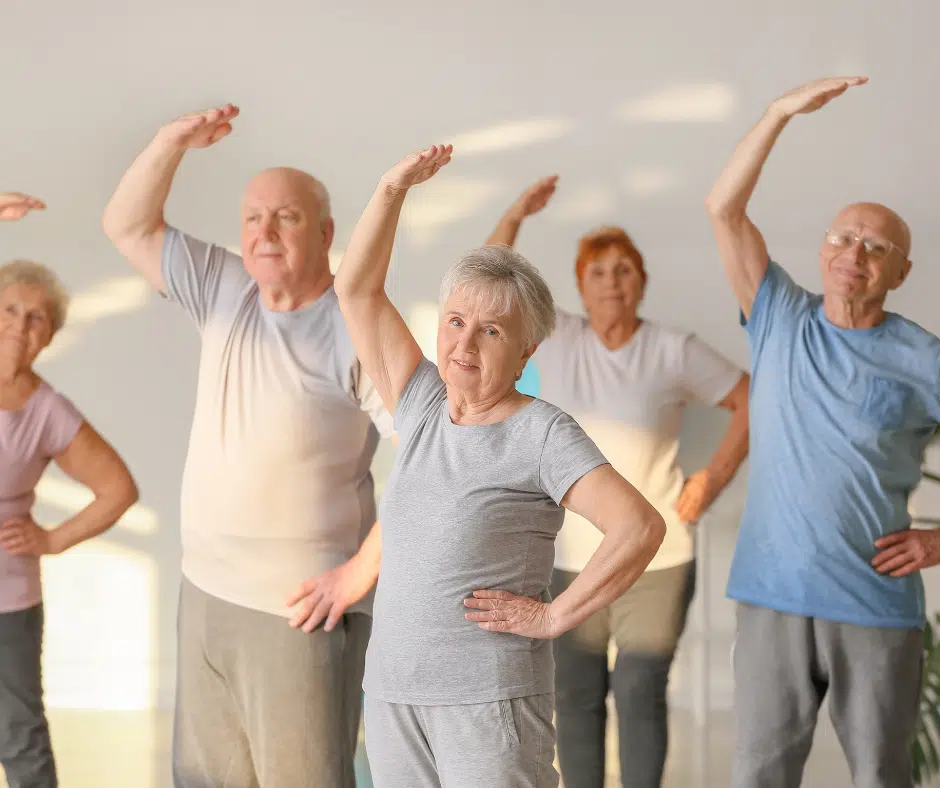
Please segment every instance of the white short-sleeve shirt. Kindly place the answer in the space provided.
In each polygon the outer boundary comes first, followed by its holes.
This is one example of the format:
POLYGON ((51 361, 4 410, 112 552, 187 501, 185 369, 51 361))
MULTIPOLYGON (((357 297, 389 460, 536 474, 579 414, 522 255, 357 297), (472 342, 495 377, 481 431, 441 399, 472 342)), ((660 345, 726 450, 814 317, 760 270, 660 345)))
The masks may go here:
MULTIPOLYGON (((612 351, 605 347, 586 318, 558 311, 556 332, 540 346, 533 358, 540 382, 539 396, 573 416, 616 470, 631 482, 663 516, 668 527, 664 542, 647 570, 670 568, 693 560, 694 548, 690 527, 681 521, 674 508, 685 480, 677 459, 683 411, 690 400, 716 406, 729 394, 744 372, 691 333, 677 330, 644 320, 626 344, 612 351)), ((569 510, 556 543, 556 567, 569 571, 581 571, 602 540, 602 535, 592 524, 569 510)))

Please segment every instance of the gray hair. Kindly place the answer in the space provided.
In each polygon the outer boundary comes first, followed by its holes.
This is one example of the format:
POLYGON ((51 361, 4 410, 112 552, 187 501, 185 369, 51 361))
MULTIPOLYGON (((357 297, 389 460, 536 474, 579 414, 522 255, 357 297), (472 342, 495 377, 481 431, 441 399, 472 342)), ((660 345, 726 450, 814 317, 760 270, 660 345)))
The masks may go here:
POLYGON ((522 314, 526 344, 539 344, 551 334, 555 327, 556 318, 554 301, 549 287, 537 269, 513 248, 503 245, 481 247, 468 251, 452 264, 441 281, 440 298, 442 304, 457 290, 464 290, 483 300, 483 306, 499 315, 507 315, 517 309, 522 314))
POLYGON ((69 301, 68 293, 58 276, 48 267, 40 263, 29 260, 16 260, 0 265, 0 293, 9 287, 17 284, 40 288, 45 296, 53 335, 64 325, 69 301))

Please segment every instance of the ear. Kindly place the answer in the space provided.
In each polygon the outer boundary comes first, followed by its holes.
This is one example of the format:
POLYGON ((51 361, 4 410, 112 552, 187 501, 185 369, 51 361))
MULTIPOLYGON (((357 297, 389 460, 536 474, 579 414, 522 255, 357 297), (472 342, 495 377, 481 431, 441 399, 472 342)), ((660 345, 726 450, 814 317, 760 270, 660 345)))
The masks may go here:
POLYGON ((529 359, 533 356, 539 346, 536 343, 527 347, 523 353, 522 358, 522 362, 528 363, 529 359))
POLYGON ((332 244, 335 232, 335 224, 333 218, 329 218, 321 224, 321 231, 325 248, 328 252, 332 244))
POLYGON ((908 276, 912 268, 912 261, 908 259, 905 259, 899 268, 895 281, 891 288, 892 289, 896 289, 904 283, 908 276))

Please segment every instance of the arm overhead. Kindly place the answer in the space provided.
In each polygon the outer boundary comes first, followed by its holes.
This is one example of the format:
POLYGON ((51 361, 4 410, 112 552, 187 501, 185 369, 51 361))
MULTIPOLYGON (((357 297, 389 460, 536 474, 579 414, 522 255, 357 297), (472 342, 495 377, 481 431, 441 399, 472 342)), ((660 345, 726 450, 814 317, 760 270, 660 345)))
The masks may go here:
POLYGON ((867 77, 841 77, 818 80, 793 90, 772 102, 760 120, 739 144, 706 200, 706 205, 717 241, 720 256, 730 283, 745 316, 749 317, 753 302, 768 265, 769 257, 763 236, 747 215, 747 207, 765 163, 779 135, 794 115, 816 111, 852 86, 865 84, 867 77))
POLYGON ((230 122, 240 111, 231 104, 222 107, 181 117, 162 127, 125 173, 106 208, 102 222, 105 233, 131 265, 157 290, 166 295, 166 287, 161 268, 161 260, 166 223, 164 209, 175 174, 187 149, 209 147, 228 135, 232 129, 230 122))
POLYGON ((425 150, 409 155, 384 175, 355 228, 345 251, 334 285, 347 326, 362 367, 377 389, 388 412, 394 414, 398 399, 422 358, 421 350, 402 317, 385 292, 385 284, 398 223, 406 195, 410 188, 427 180, 451 160, 451 146, 432 146, 425 150))
POLYGON ((541 179, 526 189, 517 199, 501 218, 496 227, 486 241, 486 245, 514 245, 522 223, 527 217, 541 211, 546 205, 556 190, 558 175, 551 175, 541 179))

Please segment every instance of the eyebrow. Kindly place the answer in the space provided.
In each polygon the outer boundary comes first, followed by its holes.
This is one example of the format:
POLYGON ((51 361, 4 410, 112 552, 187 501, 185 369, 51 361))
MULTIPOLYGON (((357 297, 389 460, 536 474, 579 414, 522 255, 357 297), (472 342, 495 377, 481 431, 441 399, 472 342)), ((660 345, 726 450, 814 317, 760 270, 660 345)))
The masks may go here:
MULTIPOLYGON (((490 318, 483 317, 479 322, 488 325, 494 325, 504 329, 505 325, 500 319, 490 318)), ((460 318, 463 320, 467 320, 463 313, 456 310, 450 310, 446 313, 448 317, 450 316, 455 316, 460 318)))

